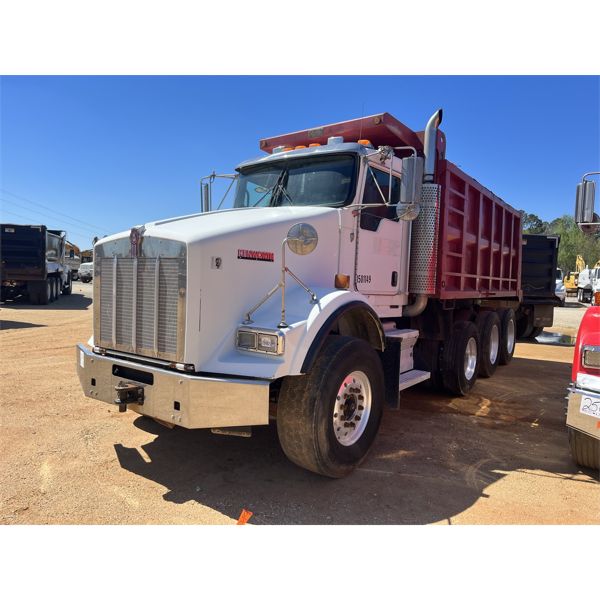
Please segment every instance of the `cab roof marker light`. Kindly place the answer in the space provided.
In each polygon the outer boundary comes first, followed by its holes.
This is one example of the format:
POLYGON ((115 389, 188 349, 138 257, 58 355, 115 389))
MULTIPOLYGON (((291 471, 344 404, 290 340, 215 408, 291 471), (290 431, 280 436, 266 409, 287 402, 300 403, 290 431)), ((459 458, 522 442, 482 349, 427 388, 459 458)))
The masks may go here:
POLYGON ((370 140, 366 139, 360 139, 356 142, 359 144, 370 148, 374 148, 373 145, 370 140))
POLYGON ((282 145, 275 147, 272 152, 274 153, 273 154, 282 152, 285 150, 285 146, 282 145))
POLYGON ((304 145, 298 145, 293 148, 296 150, 301 149, 305 149, 308 147, 304 145))
POLYGON ((322 145, 319 143, 310 143, 309 146, 309 148, 315 147, 319 147, 322 145))

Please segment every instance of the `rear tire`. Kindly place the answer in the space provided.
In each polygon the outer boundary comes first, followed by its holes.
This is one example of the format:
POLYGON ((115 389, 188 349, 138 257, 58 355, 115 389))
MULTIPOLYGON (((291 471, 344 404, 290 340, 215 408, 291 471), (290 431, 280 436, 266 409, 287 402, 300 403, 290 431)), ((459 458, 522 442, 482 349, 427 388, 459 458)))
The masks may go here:
POLYGON ((72 279, 71 274, 68 274, 67 279, 67 284, 63 287, 62 292, 63 295, 70 295, 72 292, 72 279))
POLYGON ((480 344, 481 350, 480 354, 478 375, 482 377, 491 377, 494 373, 499 363, 499 354, 501 338, 500 325, 500 320, 496 312, 492 311, 487 311, 479 314, 476 321, 477 328, 480 336, 480 344))
POLYGON ((533 320, 532 315, 528 314, 523 314, 516 322, 516 339, 527 339, 530 337, 533 330, 533 320))
POLYGON ((364 340, 343 336, 330 336, 326 341, 312 368, 306 375, 286 377, 283 381, 278 401, 277 416, 277 432, 283 451, 292 462, 315 473, 334 478, 340 478, 350 473, 366 456, 376 436, 381 420, 385 391, 383 370, 380 359, 374 349, 364 340))
POLYGON ((573 460, 580 466, 596 469, 600 469, 600 440, 594 438, 588 435, 569 427, 568 429, 569 443, 573 460))
POLYGON ((515 314, 512 309, 507 309, 499 311, 501 338, 499 353, 499 365, 508 365, 512 359, 514 353, 516 342, 516 335, 515 314))
POLYGON ((455 323, 450 336, 445 345, 442 360, 442 375, 445 388, 454 395, 464 396, 471 390, 477 378, 480 350, 479 334, 475 325, 469 321, 460 321, 455 323))
POLYGON ((52 297, 51 302, 55 302, 58 298, 59 294, 59 288, 58 279, 56 278, 52 278, 51 283, 52 281, 52 297))
POLYGON ((47 305, 52 301, 53 295, 53 285, 51 279, 46 279, 44 286, 42 282, 42 288, 39 293, 40 304, 47 305))

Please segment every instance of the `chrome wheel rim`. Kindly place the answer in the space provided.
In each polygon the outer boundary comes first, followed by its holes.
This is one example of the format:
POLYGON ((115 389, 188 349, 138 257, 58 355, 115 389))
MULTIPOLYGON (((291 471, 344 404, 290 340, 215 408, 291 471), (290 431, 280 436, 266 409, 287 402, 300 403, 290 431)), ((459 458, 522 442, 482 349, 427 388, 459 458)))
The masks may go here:
POLYGON ((465 351, 464 362, 464 373, 467 380, 469 380, 473 377, 477 363, 477 344, 475 339, 471 337, 468 341, 465 351))
POLYGON ((500 342, 500 338, 498 326, 494 324, 491 331, 490 338, 490 351, 489 358, 492 365, 496 362, 498 355, 499 348, 500 342))
POLYGON ((333 428, 336 439, 342 446, 349 446, 357 442, 364 432, 368 423, 372 406, 372 392, 369 380, 365 373, 361 371, 353 371, 344 378, 337 392, 333 412, 333 428))
POLYGON ((507 350, 509 354, 512 354, 514 348, 515 342, 515 325, 514 320, 511 319, 508 323, 507 330, 507 341, 506 339, 507 350))

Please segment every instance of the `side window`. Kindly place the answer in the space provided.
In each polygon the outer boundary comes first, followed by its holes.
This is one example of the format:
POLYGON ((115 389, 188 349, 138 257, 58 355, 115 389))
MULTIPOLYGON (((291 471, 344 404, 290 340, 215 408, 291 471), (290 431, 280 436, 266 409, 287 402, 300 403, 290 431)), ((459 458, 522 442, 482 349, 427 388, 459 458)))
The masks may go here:
POLYGON ((385 218, 397 221, 395 205, 398 203, 400 195, 400 180, 397 176, 392 176, 392 186, 390 202, 390 206, 385 205, 382 194, 387 201, 390 183, 389 171, 383 171, 376 169, 370 168, 367 173, 362 202, 364 204, 381 204, 381 206, 365 208, 361 210, 360 228, 372 231, 377 231, 381 219, 385 218), (376 186, 375 179, 379 187, 376 186))

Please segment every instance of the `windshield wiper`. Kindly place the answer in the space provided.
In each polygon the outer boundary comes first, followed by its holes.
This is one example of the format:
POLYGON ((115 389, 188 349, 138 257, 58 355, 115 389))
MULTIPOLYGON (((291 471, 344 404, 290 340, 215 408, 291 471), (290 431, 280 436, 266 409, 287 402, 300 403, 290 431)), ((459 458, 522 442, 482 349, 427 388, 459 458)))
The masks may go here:
POLYGON ((294 205, 294 203, 286 189, 285 190, 284 182, 289 174, 285 168, 275 185, 275 188, 269 204, 271 206, 277 206, 276 202, 279 197, 279 193, 286 198, 290 205, 294 205))
MULTIPOLYGON (((270 193, 274 195, 276 191, 282 180, 285 173, 285 168, 278 176, 276 181, 274 185, 267 189, 263 195, 251 206, 254 207, 258 206, 266 196, 270 193)), ((272 196, 268 206, 272 206, 272 202, 273 196, 272 196)))

